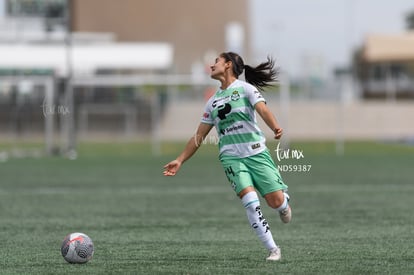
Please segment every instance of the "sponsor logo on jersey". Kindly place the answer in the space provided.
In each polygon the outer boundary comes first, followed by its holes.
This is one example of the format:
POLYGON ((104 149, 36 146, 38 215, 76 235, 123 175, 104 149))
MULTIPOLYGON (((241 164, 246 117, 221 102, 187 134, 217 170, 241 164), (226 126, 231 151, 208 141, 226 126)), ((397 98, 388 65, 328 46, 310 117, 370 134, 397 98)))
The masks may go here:
POLYGON ((222 135, 224 135, 233 131, 240 130, 238 129, 242 129, 245 127, 242 125, 233 125, 235 126, 231 126, 224 129, 224 128, 219 131, 222 135))
POLYGON ((257 149, 261 147, 260 143, 256 143, 256 144, 251 145, 251 147, 253 150, 257 149))
POLYGON ((217 102, 218 103, 222 101, 228 101, 228 98, 231 96, 227 96, 225 97, 221 97, 223 98, 216 99, 212 102, 212 106, 213 108, 217 106, 217 102))
POLYGON ((236 125, 226 128, 226 133, 232 132, 233 131, 238 130, 243 128, 243 125, 236 125))
POLYGON ((263 97, 259 91, 254 91, 254 95, 255 94, 257 98, 263 98, 263 97))

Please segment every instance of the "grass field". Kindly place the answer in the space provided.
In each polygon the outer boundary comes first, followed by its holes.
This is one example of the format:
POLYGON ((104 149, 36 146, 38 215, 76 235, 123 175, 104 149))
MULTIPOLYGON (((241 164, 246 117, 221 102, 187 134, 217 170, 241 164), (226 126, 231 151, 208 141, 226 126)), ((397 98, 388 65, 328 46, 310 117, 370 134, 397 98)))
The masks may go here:
POLYGON ((278 262, 265 262, 266 252, 248 224, 244 210, 225 178, 217 158, 217 149, 212 145, 205 145, 182 169, 175 178, 162 177, 162 166, 174 157, 183 148, 183 144, 164 144, 162 157, 152 157, 147 144, 82 144, 79 148, 79 158, 74 161, 55 157, 43 158, 10 159, 0 164, 0 274, 315 274, 409 274, 414 272, 414 202, 414 147, 399 145, 372 143, 348 143, 344 157, 335 156, 333 143, 298 143, 291 146, 303 152, 304 158, 284 160, 279 164, 311 165, 311 170, 306 172, 284 172, 283 177, 288 185, 292 199, 293 219, 291 224, 283 225, 276 214, 263 204, 263 211, 282 250, 282 260, 278 262), (79 231, 88 234, 95 242, 95 256, 89 263, 82 265, 68 265, 60 255, 61 240, 69 233, 79 231))

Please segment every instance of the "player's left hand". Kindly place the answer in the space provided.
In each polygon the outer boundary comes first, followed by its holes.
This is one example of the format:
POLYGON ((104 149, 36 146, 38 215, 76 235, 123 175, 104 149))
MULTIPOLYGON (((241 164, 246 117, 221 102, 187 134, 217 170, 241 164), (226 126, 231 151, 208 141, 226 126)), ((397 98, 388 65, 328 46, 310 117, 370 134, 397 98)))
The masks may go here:
POLYGON ((280 139, 283 134, 283 129, 281 128, 275 128, 274 133, 275 136, 273 137, 276 139, 280 139))

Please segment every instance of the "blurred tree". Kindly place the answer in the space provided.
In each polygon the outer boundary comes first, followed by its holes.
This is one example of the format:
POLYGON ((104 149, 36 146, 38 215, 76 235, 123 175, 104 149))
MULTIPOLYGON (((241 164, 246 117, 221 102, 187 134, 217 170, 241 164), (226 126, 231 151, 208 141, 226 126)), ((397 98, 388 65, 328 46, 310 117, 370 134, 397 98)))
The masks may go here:
POLYGON ((407 13, 405 20, 406 20, 406 28, 409 30, 414 30, 414 10, 410 11, 412 12, 407 13))

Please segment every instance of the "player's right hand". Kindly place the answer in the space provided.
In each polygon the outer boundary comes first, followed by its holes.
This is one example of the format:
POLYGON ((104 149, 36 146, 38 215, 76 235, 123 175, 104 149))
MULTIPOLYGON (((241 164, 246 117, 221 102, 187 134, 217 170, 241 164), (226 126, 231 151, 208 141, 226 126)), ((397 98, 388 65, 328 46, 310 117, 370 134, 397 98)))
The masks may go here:
POLYGON ((181 162, 177 160, 173 160, 164 166, 164 170, 163 172, 164 176, 175 176, 178 171, 179 170, 181 166, 181 162))

